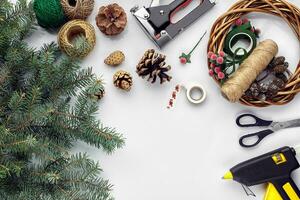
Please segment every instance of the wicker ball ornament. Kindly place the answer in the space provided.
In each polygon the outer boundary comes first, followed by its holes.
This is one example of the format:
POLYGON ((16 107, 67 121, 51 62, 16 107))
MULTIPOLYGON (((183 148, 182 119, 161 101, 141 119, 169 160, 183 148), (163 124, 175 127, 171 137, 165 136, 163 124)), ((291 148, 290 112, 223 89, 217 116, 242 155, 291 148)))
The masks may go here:
POLYGON ((39 25, 45 28, 56 28, 60 26, 65 23, 66 19, 63 9, 61 5, 60 0, 34 0, 33 7, 39 25))
POLYGON ((91 24, 85 21, 81 20, 72 20, 65 24, 60 30, 58 34, 58 42, 61 49, 68 55, 72 57, 77 57, 82 58, 87 56, 93 49, 96 43, 95 29, 94 28, 91 24), (84 36, 86 40, 87 44, 84 48, 78 49, 77 48, 72 41, 77 36, 84 36))
POLYGON ((100 7, 99 10, 98 14, 96 17, 96 23, 101 32, 105 34, 110 36, 117 35, 124 31, 125 28, 127 24, 127 16, 125 11, 122 7, 115 3, 113 4, 108 4, 110 5, 100 7))
POLYGON ((60 0, 61 2, 62 7, 66 16, 70 19, 86 19, 92 12, 94 8, 94 0, 60 0))
MULTIPOLYGON (((212 27, 211 32, 210 38, 207 51, 210 52, 219 52, 223 50, 225 38, 231 27, 237 19, 241 18, 245 15, 252 12, 256 12, 269 14, 274 15, 280 17, 285 21, 286 21, 291 28, 295 33, 299 41, 300 39, 300 9, 288 2, 284 0, 239 0, 224 14, 218 18, 212 27)), ((257 100, 250 100, 244 97, 240 98, 240 103, 250 106, 260 107, 264 107, 272 105, 283 105, 288 103, 293 100, 296 94, 300 92, 300 60, 294 73, 289 79, 284 89, 283 89, 275 96, 270 100, 261 101, 257 100)), ((221 81, 214 77, 214 79, 221 87, 221 81)))

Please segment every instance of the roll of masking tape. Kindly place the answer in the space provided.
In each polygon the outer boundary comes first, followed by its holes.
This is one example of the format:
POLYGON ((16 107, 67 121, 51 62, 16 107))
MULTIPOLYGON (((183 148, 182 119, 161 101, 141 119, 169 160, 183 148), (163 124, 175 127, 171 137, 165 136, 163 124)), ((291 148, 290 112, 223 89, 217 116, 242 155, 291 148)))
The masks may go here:
POLYGON ((224 52, 231 56, 232 58, 234 57, 238 59, 245 57, 248 57, 256 47, 257 45, 257 39, 255 33, 251 31, 252 27, 250 22, 247 23, 237 27, 234 27, 228 34, 225 39, 224 48, 224 52), (233 48, 240 40, 245 40, 249 42, 249 44, 247 48, 240 47, 234 48, 233 48), (239 49, 241 50, 236 50, 239 49), (246 56, 245 54, 246 51, 246 56))
POLYGON ((200 104, 204 102, 206 98, 207 94, 203 86, 198 84, 195 84, 188 87, 184 86, 182 87, 186 89, 186 95, 189 102, 193 104, 200 104), (197 97, 195 97, 194 93, 198 93, 200 95, 197 97))

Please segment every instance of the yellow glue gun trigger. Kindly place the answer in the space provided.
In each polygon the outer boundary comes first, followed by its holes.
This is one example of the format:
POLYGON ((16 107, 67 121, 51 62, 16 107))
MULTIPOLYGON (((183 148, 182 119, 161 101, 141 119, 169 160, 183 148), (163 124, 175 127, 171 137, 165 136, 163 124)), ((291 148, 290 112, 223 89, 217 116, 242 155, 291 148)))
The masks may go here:
POLYGON ((300 199, 293 187, 294 184, 289 182, 286 182, 280 189, 286 194, 286 198, 282 198, 282 197, 279 193, 275 186, 271 183, 268 184, 268 186, 266 194, 264 200, 300 200, 300 199))
POLYGON ((266 192, 264 200, 283 200, 282 198, 275 187, 272 183, 269 183, 267 188, 267 192, 266 192))

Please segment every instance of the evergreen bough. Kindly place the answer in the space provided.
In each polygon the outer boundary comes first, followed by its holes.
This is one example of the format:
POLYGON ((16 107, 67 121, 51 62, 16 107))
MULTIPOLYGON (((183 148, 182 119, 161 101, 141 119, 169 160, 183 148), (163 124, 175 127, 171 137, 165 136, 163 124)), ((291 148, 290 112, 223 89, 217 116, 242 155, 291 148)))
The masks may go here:
POLYGON ((98 110, 97 102, 90 98, 89 92, 96 87, 103 88, 90 69, 82 69, 75 58, 71 58, 62 54, 55 43, 47 44, 37 50, 30 47, 23 39, 34 29, 35 19, 31 3, 27 4, 25 0, 20 0, 14 5, 7 0, 0 0, 0 7, 0 198, 6 200, 103 200, 112 199, 110 192, 111 186, 108 181, 98 177, 101 171, 99 164, 89 159, 87 155, 80 153, 72 155, 69 151, 76 141, 80 140, 110 153, 124 144, 123 137, 113 129, 105 127, 95 118, 95 114, 98 110))

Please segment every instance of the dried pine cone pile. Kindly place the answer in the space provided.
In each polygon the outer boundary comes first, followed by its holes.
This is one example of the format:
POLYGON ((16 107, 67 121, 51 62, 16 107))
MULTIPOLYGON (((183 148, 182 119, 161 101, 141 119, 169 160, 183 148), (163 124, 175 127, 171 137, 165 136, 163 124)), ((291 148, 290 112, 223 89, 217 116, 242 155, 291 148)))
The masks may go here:
POLYGON ((288 81, 289 76, 290 72, 288 71, 289 63, 285 61, 285 57, 281 56, 273 59, 273 60, 268 66, 257 78, 246 92, 245 98, 249 100, 258 100, 262 101, 271 100, 275 97, 280 90, 284 88, 288 81))
POLYGON ((127 23, 127 16, 124 9, 120 6, 118 4, 114 3, 107 6, 104 6, 100 7, 98 15, 96 17, 96 23, 100 30, 102 32, 107 35, 115 35, 119 34, 124 31, 125 28, 127 23))
POLYGON ((143 78, 147 77, 148 75, 148 81, 151 81, 151 83, 155 83, 158 77, 159 79, 160 77, 160 84, 161 84, 172 79, 173 78, 166 73, 171 69, 171 66, 166 66, 166 61, 165 63, 166 56, 158 53, 156 53, 154 49, 149 49, 151 50, 146 51, 144 55, 137 66, 136 69, 137 74, 143 78))

